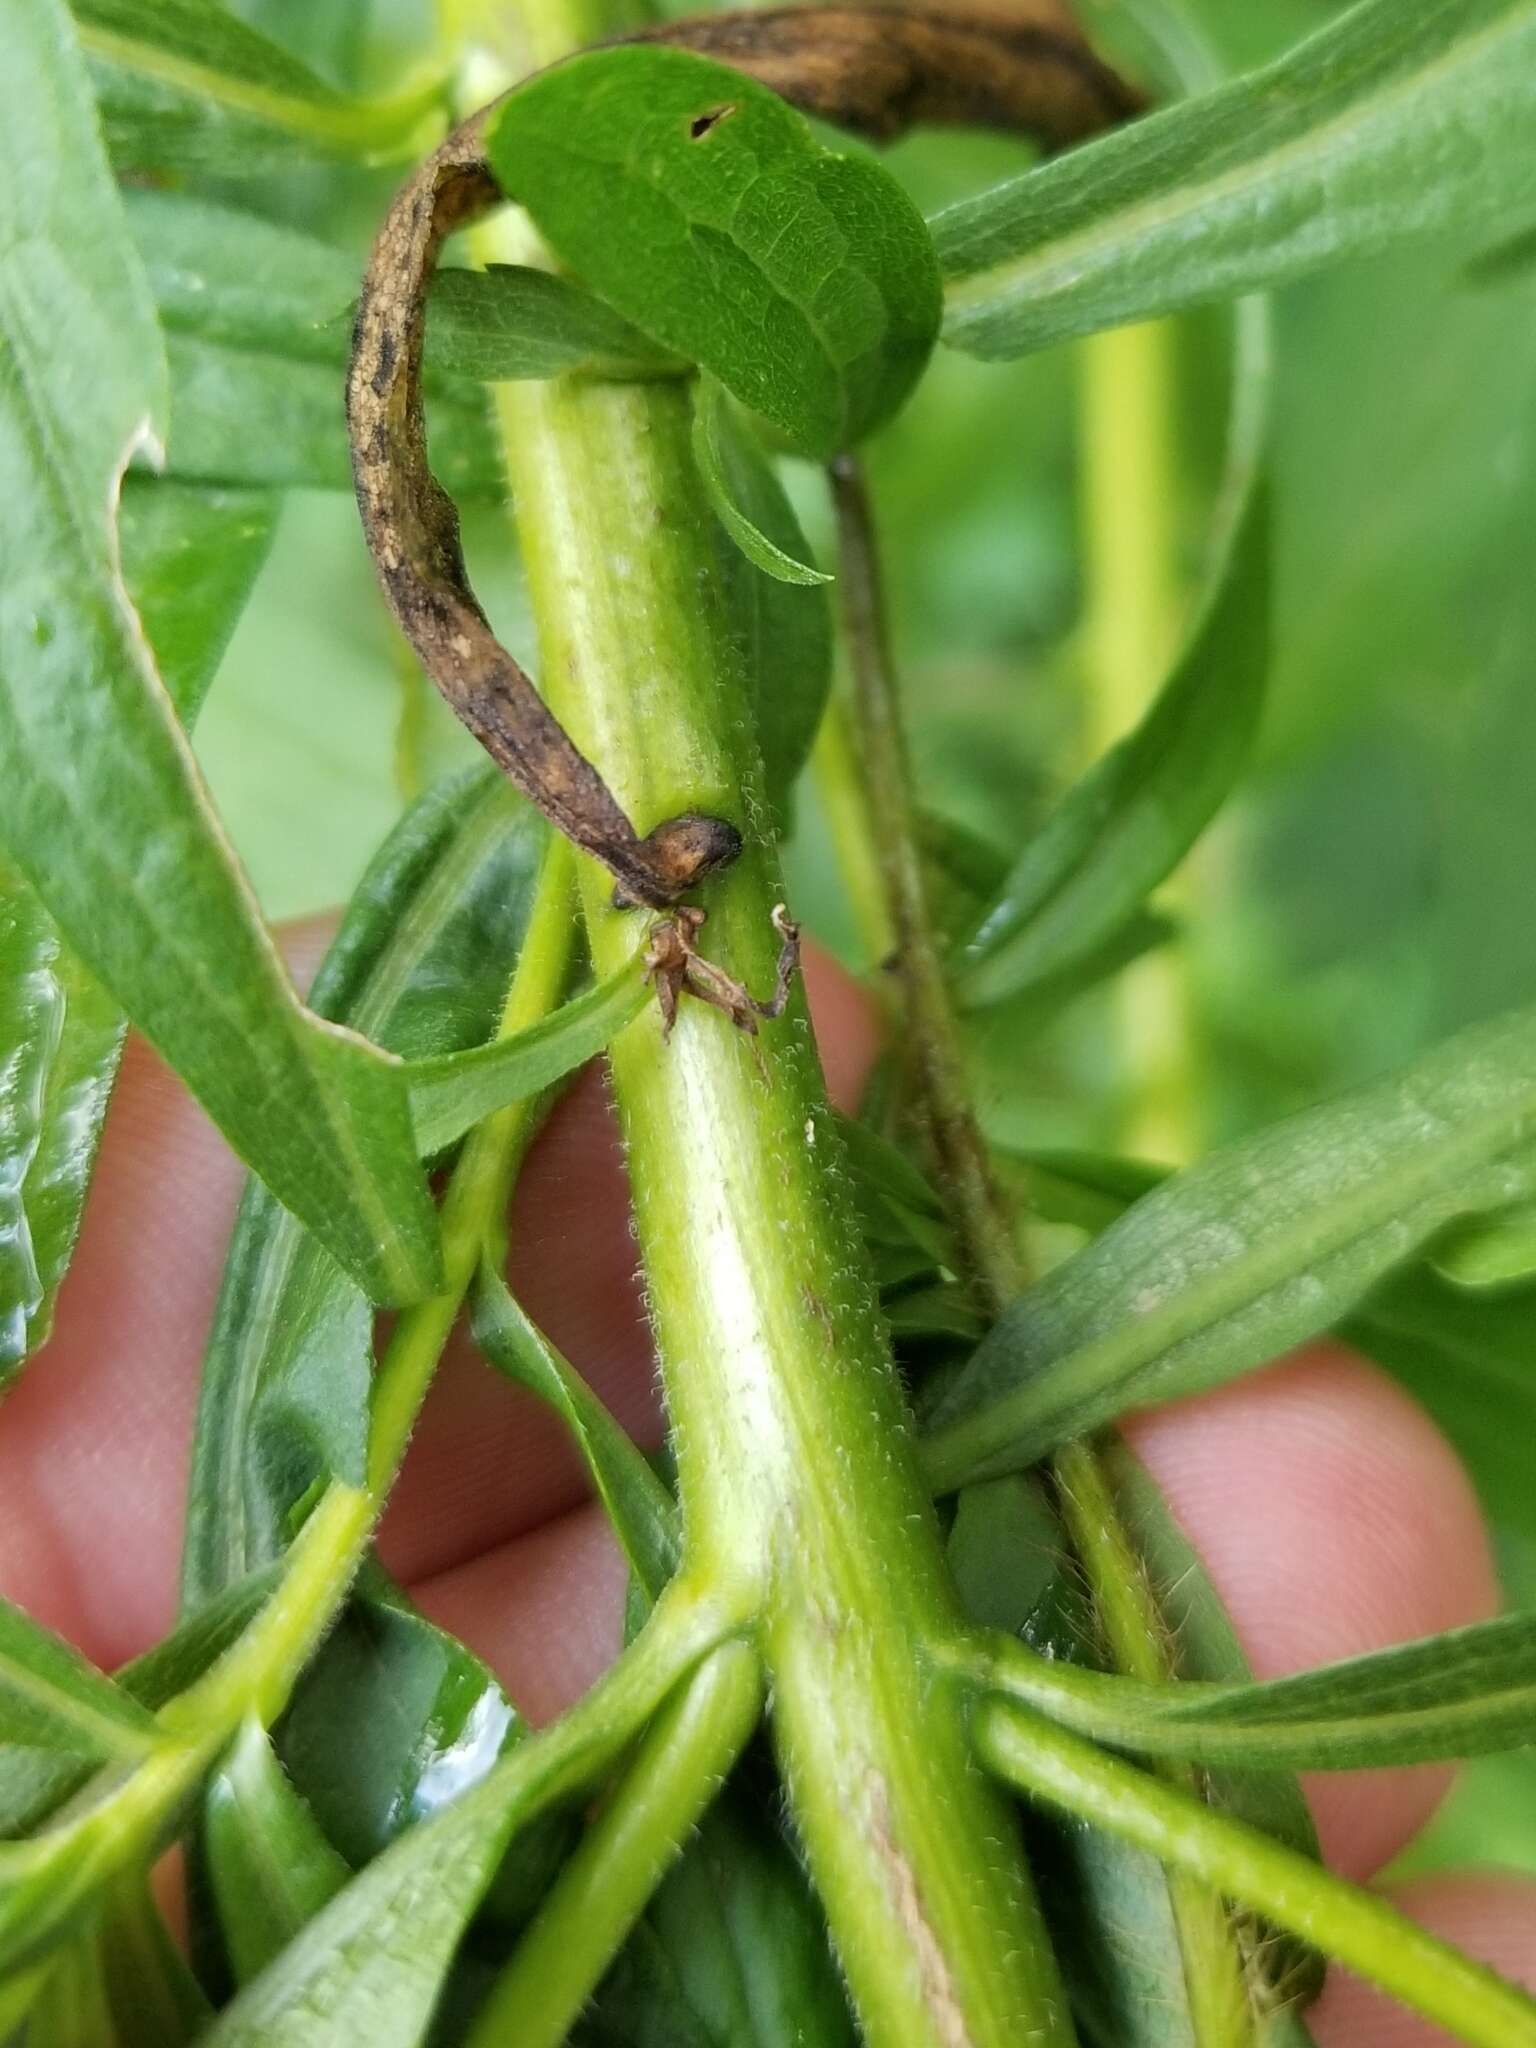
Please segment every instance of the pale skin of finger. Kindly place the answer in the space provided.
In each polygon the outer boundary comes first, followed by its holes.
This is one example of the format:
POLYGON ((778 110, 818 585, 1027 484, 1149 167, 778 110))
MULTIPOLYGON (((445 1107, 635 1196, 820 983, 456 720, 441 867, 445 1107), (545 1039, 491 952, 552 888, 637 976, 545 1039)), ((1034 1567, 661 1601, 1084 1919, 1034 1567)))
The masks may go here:
MULTIPOLYGON (((241 1175, 217 1137, 170 1077, 141 1048, 130 1053, 54 1341, 6 1403, 0 1438, 0 1590, 111 1666, 162 1634, 171 1619, 195 1381, 241 1175)), ((1465 1477, 1429 1422, 1379 1373, 1327 1349, 1201 1401, 1139 1419, 1132 1432, 1229 1603, 1256 1669, 1267 1675, 1479 1617, 1493 1597, 1486 1542, 1465 1477)), ((390 1520, 387 1554, 427 1607, 488 1655, 532 1719, 546 1719, 583 1689, 618 1644, 623 1568, 552 1422, 463 1352, 446 1363, 390 1520)), ((600 1082, 589 1078, 559 1107, 531 1155, 512 1221, 514 1281, 524 1300, 629 1426, 648 1439, 661 1428, 613 1132, 600 1082)), ((1415 1829, 1438 1793, 1437 1775, 1415 1772, 1323 1779, 1312 1789, 1329 1851, 1350 1871, 1371 1871, 1415 1829)), ((870 1017, 853 985, 814 957, 807 972, 834 1092, 851 1103, 875 1049, 870 1017)), ((1503 1962, 1536 1945, 1536 1914, 1524 1892, 1479 1893, 1503 1962)), ((1344 2048, 1357 2007, 1328 2004, 1318 2029, 1328 2048, 1344 2048)), ((1388 2032, 1359 2039, 1358 2048, 1405 2048, 1428 2037, 1388 2032)), ((323 935, 309 931, 303 951, 312 958, 323 935)))

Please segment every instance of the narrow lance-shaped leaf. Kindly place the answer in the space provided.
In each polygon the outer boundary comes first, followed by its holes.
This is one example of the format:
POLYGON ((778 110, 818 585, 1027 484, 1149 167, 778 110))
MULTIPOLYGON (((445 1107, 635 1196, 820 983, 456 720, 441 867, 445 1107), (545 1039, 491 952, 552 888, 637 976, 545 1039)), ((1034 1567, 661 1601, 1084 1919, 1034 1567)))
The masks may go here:
MULTIPOLYGON (((205 1607, 144 1656, 115 1673, 115 1683, 128 1698, 151 1713, 197 1680, 255 1617, 278 1585, 278 1569, 269 1567, 234 1586, 224 1598, 205 1607)), ((17 1839, 32 1832, 90 1779, 95 1761, 58 1751, 0 1745, 0 1840, 17 1839)))
POLYGON ((514 1831, 587 1790, 628 1746, 682 1673, 710 1646, 711 1621, 659 1607, 646 1628, 581 1704, 502 1760, 487 1779, 403 1835, 340 1892, 218 2018, 205 2037, 206 2048, 331 2048, 339 2040, 368 2041, 372 2048, 415 2048, 425 2038, 453 1957, 514 1831))
POLYGON ((88 1755, 138 1756, 153 1744, 153 1719, 131 1698, 67 1644, 8 1603, 0 1602, 0 1742, 88 1755))
MULTIPOLYGON (((718 528, 718 559, 732 635, 742 659, 760 749, 769 804, 782 832, 795 782, 811 753, 831 689, 834 652, 833 618, 828 593, 815 582, 787 581, 768 573, 744 551, 722 521, 718 528)), ((774 465, 756 438, 721 399, 720 405, 732 503, 760 537, 789 562, 810 563, 811 549, 774 465)))
POLYGON ((653 1602, 676 1569, 681 1549, 677 1505, 643 1455, 570 1366, 536 1329, 494 1270, 482 1266, 475 1297, 474 1330, 477 1343, 489 1362, 556 1410, 570 1430, 632 1569, 645 1594, 653 1602))
POLYGON ((1093 1826, 1105 1828, 1322 1949, 1349 1968, 1479 2048, 1536 2048, 1536 2000, 1480 1962, 1427 1932, 1382 1898, 1309 1862, 1287 1846, 1210 1809, 1195 1797, 1004 1700, 982 1702, 972 1725, 983 1765, 1023 1792, 1093 1826))
POLYGON ((957 964, 957 993, 965 1004, 984 1005, 1068 977, 1103 950, 1142 912, 1146 898, 1187 852, 1229 791, 1248 754, 1261 712, 1269 662, 1269 583, 1271 539, 1266 492, 1258 473, 1267 404, 1268 364, 1267 309, 1255 302, 1239 309, 1235 346, 1233 417, 1225 493, 1236 522, 1218 544, 1215 569, 1204 609, 1167 683, 1140 725, 1095 765, 1026 848, 964 947, 957 964))
POLYGON ((408 1062, 407 1075, 419 1147, 424 1156, 431 1156, 484 1118, 513 1101, 536 1095, 602 1052, 641 1009, 650 996, 638 958, 584 994, 572 999, 536 1026, 478 1047, 408 1062))
POLYGON ((216 1901, 235 1981, 243 1984, 259 1973, 341 1889, 352 1874, 278 1764, 266 1731, 256 1722, 246 1724, 207 1790, 201 1842, 203 1865, 216 1901))
MULTIPOLYGON (((372 1352, 372 1319, 365 1293, 318 1241, 255 1182, 242 1201, 205 1363, 188 1506, 182 1590, 196 1607, 286 1547, 289 1513, 318 1475, 360 1476, 366 1439, 372 1352)), ((542 824, 497 774, 476 769, 437 786, 406 814, 369 867, 313 985, 314 1006, 404 1054, 432 1055, 489 1036, 522 938, 545 834, 542 824)))
POLYGON ((300 1006, 214 815, 181 727, 127 611, 115 574, 108 508, 125 457, 165 415, 162 357, 147 293, 95 133, 67 18, 57 0, 44 0, 10 30, 0 126, 0 189, 20 262, 0 316, 0 534, 8 571, 0 604, 0 748, 8 767, 0 840, 81 958, 179 1071, 236 1147, 382 1300, 407 1300, 430 1290, 439 1271, 436 1222, 414 1151, 405 1086, 396 1066, 363 1042, 320 1023, 300 1006))
POLYGON ((100 98, 107 137, 120 164, 134 170, 201 170, 245 178, 284 166, 298 148, 358 157, 403 152, 417 135, 424 133, 438 94, 431 84, 382 101, 356 99, 336 90, 290 52, 214 0, 70 0, 100 98))
POLYGON ((830 455, 860 438, 896 411, 923 367, 936 333, 939 308, 937 269, 923 224, 895 179, 865 156, 841 156, 821 146, 800 114, 743 74, 679 49, 633 47, 589 52, 533 78, 509 98, 487 135, 488 158, 503 188, 527 208, 560 257, 609 303, 665 349, 700 365, 807 454, 830 455))
MULTIPOLYGON (((1125 1701, 1124 1740, 1128 1746, 1210 1762, 1265 1769, 1350 1769, 1468 1757, 1526 1745, 1536 1729, 1536 1616, 1517 1613, 1264 1684, 1225 1686, 1185 1685, 1125 1701)), ((1107 1694, 1104 1702, 1113 1715, 1121 1710, 1107 1694)))
POLYGON ((939 1486, 1030 1463, 1053 1446, 1135 1408, 1212 1386, 1259 1365, 1335 1322, 1389 1271, 1458 1217, 1504 1206, 1531 1193, 1529 1141, 1536 1123, 1536 1013, 1524 1010, 1456 1035, 1400 1074, 1258 1132, 1168 1181, 1010 1306, 939 1405, 926 1449, 929 1471, 939 1486))
MULTIPOLYGON (((237 485, 350 489, 350 459, 337 389, 343 372, 361 259, 313 236, 186 193, 128 189, 123 201, 166 334, 171 385, 170 430, 164 467, 175 476, 237 485)), ((481 394, 459 378, 432 377, 433 454, 446 486, 461 496, 497 496, 505 489, 481 394)))
POLYGON ((1536 107, 1536 7, 1531 0, 1364 0, 1271 66, 1196 97, 939 214, 932 227, 947 282, 945 339, 976 355, 1005 358, 1095 330, 1290 281, 1328 263, 1377 252, 1413 236, 1490 231, 1536 203, 1536 169, 1528 144, 1536 107))
MULTIPOLYGON (((344 367, 359 287, 361 257, 307 232, 182 191, 128 188, 122 196, 163 326, 176 333, 258 354, 344 367)), ((485 270, 446 269, 434 278, 429 299, 426 356, 429 387, 440 397, 449 378, 495 381, 598 370, 610 375, 650 375, 684 368, 573 280, 528 266, 494 265, 485 270)))
POLYGON ((745 473, 751 463, 751 452, 743 447, 746 431, 735 418, 723 389, 710 378, 701 379, 695 394, 693 442, 695 457, 711 503, 723 527, 749 563, 771 578, 794 585, 816 585, 831 582, 833 577, 779 545, 755 523, 744 501, 751 484, 745 473))

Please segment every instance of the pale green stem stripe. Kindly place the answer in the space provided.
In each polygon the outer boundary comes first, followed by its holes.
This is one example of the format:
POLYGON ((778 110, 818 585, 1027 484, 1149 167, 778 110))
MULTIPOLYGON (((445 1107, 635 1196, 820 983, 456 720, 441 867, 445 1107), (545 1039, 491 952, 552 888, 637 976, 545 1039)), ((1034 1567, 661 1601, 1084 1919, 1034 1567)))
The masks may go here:
POLYGON ((989 1700, 978 1707, 973 1725, 977 1750, 986 1765, 1015 1788, 1118 1835, 1308 1942, 1475 2048, 1536 2048, 1536 2001, 1481 1964, 1422 1929, 1382 1898, 1334 1875, 1255 1829, 1218 1814, 1194 1797, 1013 1704, 989 1700))

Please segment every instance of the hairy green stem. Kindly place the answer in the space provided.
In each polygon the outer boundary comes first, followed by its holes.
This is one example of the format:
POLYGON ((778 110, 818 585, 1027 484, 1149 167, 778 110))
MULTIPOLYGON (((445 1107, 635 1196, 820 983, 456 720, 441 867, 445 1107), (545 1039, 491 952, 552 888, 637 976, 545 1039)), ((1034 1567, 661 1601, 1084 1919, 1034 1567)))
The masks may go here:
POLYGON ((715 1796, 754 1731, 763 1706, 761 1666, 750 1645, 725 1643, 702 1663, 651 1723, 620 1783, 561 1872, 477 2018, 465 2048, 559 2048, 648 1902, 658 1883, 715 1796))
MULTIPOLYGON (((917 835, 913 788, 888 633, 873 512, 858 464, 846 458, 831 471, 839 541, 840 583, 862 753, 879 830, 880 859, 906 1003, 905 1042, 938 1171, 967 1264, 986 1311, 995 1316, 1021 1288, 1025 1276, 1013 1219, 993 1172, 974 1108, 962 1042, 931 912, 917 835)), ((1122 1671, 1148 1682, 1171 1676, 1163 1626, 1146 1572, 1121 1524, 1106 1475, 1090 1444, 1068 1444, 1051 1463, 1063 1523, 1086 1573, 1110 1656, 1122 1671)), ((1179 1939, 1196 2048, 1241 2048, 1252 2037, 1240 1959, 1221 1902, 1202 1887, 1172 1872, 1168 1887, 1179 1939)))
MULTIPOLYGON (((402 1312, 381 1362, 373 1398, 368 1464, 369 1487, 381 1497, 393 1479, 432 1376, 487 1245, 499 1244, 511 1188, 542 1113, 538 1098, 524 1098, 484 1120, 466 1140, 442 1205, 444 1289, 437 1295, 402 1312)), ((532 911, 496 1036, 507 1039, 539 1023, 557 1007, 569 977, 574 948, 573 909, 574 857, 567 842, 551 835, 532 911)))
POLYGON ((974 1739, 987 1765, 1018 1789, 1108 1830, 1307 1940, 1476 2048, 1536 2048, 1536 2001, 1477 1962, 1412 1922, 1384 1899, 1333 1875, 1260 1831, 1214 1812, 1201 1801, 1020 1707, 993 1700, 977 1708, 974 1739))
MULTIPOLYGON (((669 1042, 654 1011, 624 1031, 610 1054, 675 1445, 689 1560, 758 1613, 790 1799, 870 2043, 902 2048, 1071 2039, 1010 1824, 969 1765, 959 1704, 925 1682, 915 1645, 957 1619, 932 1515, 920 1485, 800 1001, 750 1038, 717 1013, 687 1002, 669 1042)), ((642 828, 688 808, 726 814, 745 830, 747 852, 709 891, 708 954, 757 990, 773 981, 777 879, 764 843, 758 771, 691 446, 688 394, 678 388, 566 383, 502 388, 499 398, 545 674, 556 710, 642 828)), ((583 876, 590 945, 599 973, 611 972, 644 940, 645 923, 611 907, 609 879, 593 866, 583 876)))
POLYGON ((872 511, 861 465, 845 456, 830 471, 838 537, 839 583, 860 746, 876 827, 875 843, 905 1002, 903 1048, 914 1072, 941 1187, 967 1255, 972 1278, 989 1313, 996 1315, 1023 1283, 1023 1266, 1013 1225, 974 1114, 969 1078, 929 904, 917 830, 913 786, 887 625, 881 572, 872 511))

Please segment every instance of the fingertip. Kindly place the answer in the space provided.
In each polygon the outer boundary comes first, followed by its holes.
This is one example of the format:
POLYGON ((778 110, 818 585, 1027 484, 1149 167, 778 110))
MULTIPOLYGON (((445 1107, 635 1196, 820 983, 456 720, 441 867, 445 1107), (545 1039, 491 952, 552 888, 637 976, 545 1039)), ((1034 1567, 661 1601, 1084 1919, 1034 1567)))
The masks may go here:
MULTIPOLYGON (((1268 1678, 1364 1653, 1487 1617, 1498 1607, 1493 1559, 1479 1506, 1464 1469, 1428 1417, 1386 1375, 1336 1344, 1324 1344, 1214 1393, 1131 1419, 1126 1433, 1160 1485, 1233 1617, 1256 1677, 1268 1678)), ((1327 1858, 1350 1875, 1368 1876, 1389 1859, 1430 1815, 1450 1782, 1447 1768, 1428 1766, 1415 1769, 1314 1775, 1305 1781, 1327 1858)))
POLYGON ((811 941, 806 941, 802 961, 808 1005, 829 1096, 834 1106, 845 1114, 854 1114, 880 1049, 880 1030, 877 1010, 867 991, 832 955, 811 941))
POLYGON ((454 1633, 490 1666, 521 1713, 537 1727, 579 1699, 616 1656, 621 1643, 628 1576, 626 1563, 601 1508, 592 1502, 413 1588, 413 1597, 431 1620, 454 1633))

